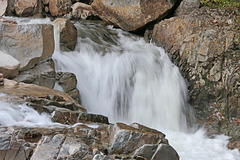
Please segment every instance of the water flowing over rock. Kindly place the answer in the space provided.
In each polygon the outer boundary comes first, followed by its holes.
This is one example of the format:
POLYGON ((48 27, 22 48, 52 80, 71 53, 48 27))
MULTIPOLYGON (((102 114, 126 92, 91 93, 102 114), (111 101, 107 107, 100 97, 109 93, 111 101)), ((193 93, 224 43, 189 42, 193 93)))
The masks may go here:
POLYGON ((5 13, 7 9, 8 1, 9 0, 1 0, 0 3, 0 16, 3 16, 5 13))
POLYGON ((49 9, 52 16, 61 16, 68 13, 69 11, 70 13, 72 3, 71 0, 50 0, 49 3, 49 9))
POLYGON ((68 95, 66 93, 44 87, 31 84, 22 84, 8 85, 8 83, 4 83, 4 87, 0 87, 0 92, 14 96, 19 97, 19 99, 11 99, 13 103, 15 101, 16 104, 21 103, 25 100, 22 99, 28 99, 29 105, 33 107, 40 112, 44 111, 50 113, 54 111, 54 107, 52 109, 51 106, 56 106, 57 106, 61 108, 71 109, 73 111, 86 112, 86 109, 84 108, 80 105, 68 95), (44 108, 42 105, 49 106, 51 107, 48 107, 44 108))
POLYGON ((30 24, 26 25, 22 24, 15 24, 11 23, 3 22, 0 21, 0 50, 4 51, 12 56, 20 62, 20 70, 26 70, 33 67, 33 66, 41 60, 45 60, 49 58, 53 53, 54 49, 54 42, 53 27, 52 25, 42 24, 30 24))
POLYGON ((134 31, 145 26, 148 23, 158 19, 159 20, 164 18, 170 11, 173 6, 177 1, 177 0, 166 1, 164 0, 147 0, 149 1, 141 0, 124 0, 120 1, 114 0, 95 0, 92 4, 93 9, 96 11, 97 15, 105 21, 112 23, 117 26, 118 26, 124 30, 130 31, 134 31))
POLYGON ((60 46, 61 50, 67 51, 74 50, 75 47, 77 42, 77 30, 75 26, 74 26, 70 20, 63 18, 59 18, 55 20, 54 23, 58 28, 59 26, 60 38, 60 46))
POLYGON ((3 73, 4 77, 7 78, 13 78, 17 76, 18 74, 18 72, 20 65, 19 61, 12 57, 12 56, 5 53, 1 51, 0 52, 0 58, 1 56, 0 63, 0 73, 3 73))

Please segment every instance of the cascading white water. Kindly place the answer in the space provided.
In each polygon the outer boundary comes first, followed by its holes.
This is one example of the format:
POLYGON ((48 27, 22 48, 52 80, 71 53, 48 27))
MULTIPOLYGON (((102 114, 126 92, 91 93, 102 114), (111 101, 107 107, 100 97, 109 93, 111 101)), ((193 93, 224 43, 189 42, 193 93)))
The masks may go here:
MULTIPOLYGON (((186 98, 186 86, 184 81, 178 71, 178 68, 172 64, 167 56, 162 49, 156 47, 151 44, 147 44, 141 39, 131 36, 123 35, 122 31, 118 30, 111 30, 116 38, 109 34, 110 29, 102 30, 103 33, 94 33, 84 29, 82 25, 77 25, 79 29, 94 34, 87 37, 79 37, 79 43, 76 50, 70 53, 65 53, 55 52, 53 58, 57 64, 56 67, 58 71, 67 71, 72 72, 78 77, 78 86, 82 99, 82 104, 91 112, 104 114, 109 117, 111 122, 115 122, 119 121, 130 122, 137 121, 149 126, 168 129, 177 130, 186 129, 186 120, 184 114, 184 110, 186 98), (108 40, 110 40, 112 44, 108 44, 108 40), (108 48, 105 47, 107 43, 108 48)), ((96 26, 90 26, 95 29, 96 26)))
MULTIPOLYGON (((40 126, 53 125, 53 123, 51 120, 50 115, 49 115, 45 113, 40 114, 32 108, 29 107, 23 104, 19 105, 14 104, 5 102, 4 101, 0 101, 0 126, 15 126, 13 125, 20 126, 28 126, 33 127, 40 126)), ((0 93, 0 97, 5 96, 4 94, 0 93)))
MULTIPOLYGON (((53 57, 57 71, 68 72, 72 72, 77 76, 78 86, 81 96, 82 104, 89 112, 100 113, 108 116, 111 122, 123 121, 129 123, 138 122, 165 132, 171 144, 178 152, 182 160, 238 160, 240 156, 238 150, 228 150, 226 147, 228 137, 224 136, 218 136, 214 139, 210 139, 205 135, 205 131, 201 129, 194 133, 187 133, 186 115, 190 109, 187 105, 187 91, 185 82, 179 72, 177 67, 172 64, 163 49, 157 47, 152 44, 145 43, 143 39, 134 36, 120 30, 109 28, 105 28, 98 25, 76 23, 79 33, 78 44, 74 52, 65 52, 55 51, 53 57)), ((55 37, 56 42, 60 40, 55 37)))

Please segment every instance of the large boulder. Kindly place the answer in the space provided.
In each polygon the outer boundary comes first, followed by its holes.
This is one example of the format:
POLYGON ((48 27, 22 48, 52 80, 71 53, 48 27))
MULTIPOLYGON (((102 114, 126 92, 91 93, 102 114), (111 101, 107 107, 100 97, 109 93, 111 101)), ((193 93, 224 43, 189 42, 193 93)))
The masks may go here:
POLYGON ((93 9, 94 9, 99 17, 105 21, 110 22, 117 26, 118 26, 124 30, 130 31, 134 31, 138 29, 143 27, 150 22, 163 19, 171 10, 171 9, 177 1, 178 0, 165 1, 167 0, 120 0, 122 1, 114 0, 95 0, 92 4, 93 9))
POLYGON ((18 72, 20 65, 19 61, 12 57, 12 56, 1 51, 0 52, 0 58, 1 56, 0 63, 0 73, 3 73, 4 77, 7 78, 13 78, 17 76, 18 74, 18 72))
POLYGON ((41 0, 18 0, 14 5, 14 7, 16 15, 20 16, 21 17, 27 17, 32 16, 36 14, 41 14, 42 12, 42 5, 41 0))
POLYGON ((50 0, 49 3, 49 9, 52 16, 61 16, 65 14, 66 14, 71 11, 71 9, 72 1, 70 0, 50 0))
POLYGON ((60 34, 60 46, 61 50, 67 51, 72 50, 74 50, 75 47, 77 42, 77 30, 73 23, 69 20, 65 18, 59 18, 54 21, 55 27, 58 27, 60 34))
POLYGON ((5 22, 1 22, 0 20, 0 50, 4 51, 12 56, 20 62, 20 70, 26 70, 33 67, 36 64, 41 60, 45 60, 49 58, 53 53, 54 49, 54 38, 53 27, 52 25, 44 24, 26 24, 28 25, 20 24, 16 24, 5 22))
POLYGON ((9 0, 1 0, 0 3, 0 16, 3 16, 5 13, 7 9, 8 1, 9 0))

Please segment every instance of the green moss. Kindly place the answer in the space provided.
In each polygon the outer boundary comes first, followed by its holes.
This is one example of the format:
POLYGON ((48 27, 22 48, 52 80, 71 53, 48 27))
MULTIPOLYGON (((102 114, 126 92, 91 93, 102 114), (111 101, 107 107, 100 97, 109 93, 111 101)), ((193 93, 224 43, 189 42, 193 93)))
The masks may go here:
POLYGON ((211 8, 215 8, 228 9, 235 9, 236 7, 239 8, 240 6, 240 1, 238 0, 200 0, 202 6, 207 6, 211 8))

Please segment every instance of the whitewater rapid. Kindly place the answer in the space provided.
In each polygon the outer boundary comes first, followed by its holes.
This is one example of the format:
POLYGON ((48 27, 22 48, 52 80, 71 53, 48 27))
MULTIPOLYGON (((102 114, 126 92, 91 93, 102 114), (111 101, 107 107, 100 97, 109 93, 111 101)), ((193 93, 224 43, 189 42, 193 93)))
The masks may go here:
MULTIPOLYGON (((240 154, 238 150, 228 150, 226 146, 228 142, 228 137, 223 135, 216 136, 215 138, 208 138, 204 129, 200 129, 193 132, 192 128, 188 125, 194 123, 194 117, 193 112, 187 101, 188 97, 186 83, 179 72, 178 68, 171 62, 163 49, 147 43, 141 38, 111 27, 104 27, 98 24, 80 23, 74 23, 78 30, 78 42, 74 51, 70 52, 62 52, 59 48, 59 32, 55 25, 55 43, 56 47, 53 57, 57 71, 67 72, 71 72, 76 75, 78 82, 77 86, 80 92, 82 104, 89 112, 106 115, 112 123, 121 121, 127 123, 137 122, 159 130, 165 133, 170 144, 176 149, 182 160, 240 160, 240 154)), ((32 118, 32 114, 39 119, 43 117, 42 124, 58 125, 51 122, 49 115, 40 114, 24 105, 13 106, 13 104, 0 101, 1 110, 4 117, 17 117, 18 114, 23 119, 13 119, 10 124, 0 119, 0 122, 7 126, 16 125, 23 125, 28 121, 30 126, 39 124, 32 118)), ((54 24, 48 19, 43 19, 27 20, 15 19, 21 24, 54 24)))

